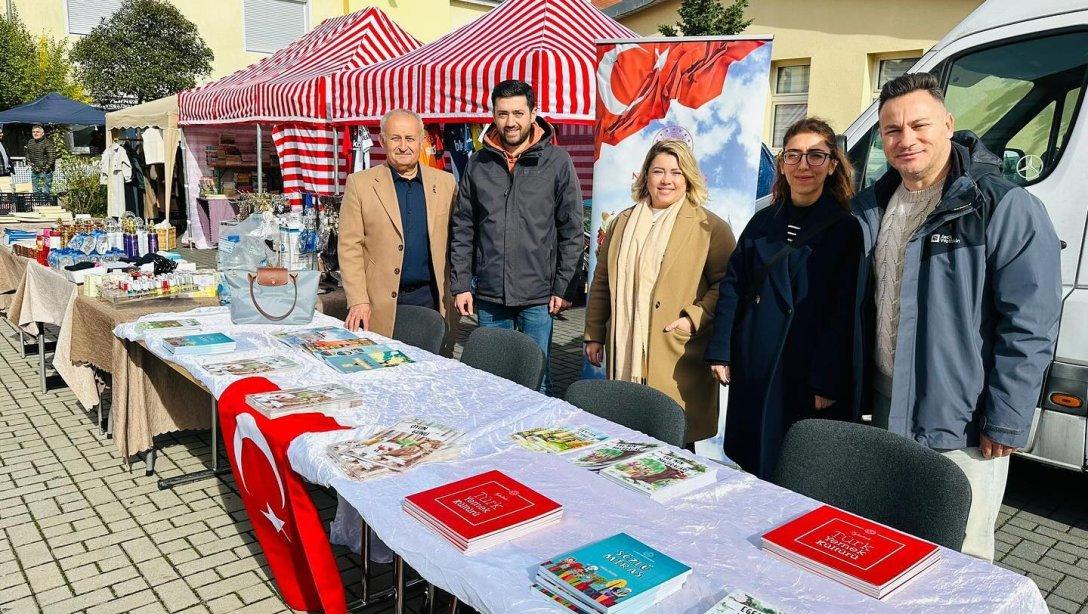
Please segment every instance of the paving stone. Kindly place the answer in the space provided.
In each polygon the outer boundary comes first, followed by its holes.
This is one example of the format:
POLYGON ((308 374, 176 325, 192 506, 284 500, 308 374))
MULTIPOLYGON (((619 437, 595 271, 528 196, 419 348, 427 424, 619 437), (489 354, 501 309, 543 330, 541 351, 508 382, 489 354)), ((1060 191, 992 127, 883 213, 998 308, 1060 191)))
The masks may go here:
POLYGON ((1059 596, 1080 604, 1088 603, 1088 581, 1073 577, 1067 576, 1062 580, 1053 592, 1059 596))
POLYGON ((1062 614, 1075 614, 1079 611, 1081 604, 1063 597, 1057 594, 1052 594, 1046 597, 1046 602, 1052 612, 1056 612, 1062 614))

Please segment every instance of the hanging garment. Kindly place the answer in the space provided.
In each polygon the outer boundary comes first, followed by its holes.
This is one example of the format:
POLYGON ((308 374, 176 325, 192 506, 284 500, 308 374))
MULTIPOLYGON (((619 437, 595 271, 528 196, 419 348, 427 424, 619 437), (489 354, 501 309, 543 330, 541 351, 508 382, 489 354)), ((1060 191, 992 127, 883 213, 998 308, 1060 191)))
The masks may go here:
POLYGON ((445 152, 442 136, 443 128, 439 125, 432 125, 426 128, 426 134, 422 150, 420 154, 420 162, 428 166, 441 170, 445 170, 445 162, 444 158, 445 152))
POLYGON ((147 165, 165 163, 165 157, 163 137, 161 129, 154 127, 150 127, 143 131, 142 135, 144 152, 144 163, 147 165))
POLYGON ((115 143, 103 153, 100 170, 100 183, 107 186, 107 214, 112 217, 122 217, 125 211, 125 184, 132 179, 132 167, 128 154, 121 143, 115 143))
POLYGON ((127 154, 131 170, 130 180, 125 183, 125 211, 131 211, 135 216, 144 217, 144 170, 142 162, 143 157, 138 143, 134 141, 126 141, 121 150, 127 154))
POLYGON ((472 141, 470 126, 466 124, 446 124, 444 138, 446 149, 450 156, 451 168, 447 169, 454 173, 455 179, 459 179, 467 164, 470 156, 475 150, 472 141))
POLYGON ((357 129, 354 147, 355 151, 353 172, 358 172, 366 169, 370 167, 370 152, 374 145, 374 142, 370 135, 370 131, 366 126, 361 126, 357 129))

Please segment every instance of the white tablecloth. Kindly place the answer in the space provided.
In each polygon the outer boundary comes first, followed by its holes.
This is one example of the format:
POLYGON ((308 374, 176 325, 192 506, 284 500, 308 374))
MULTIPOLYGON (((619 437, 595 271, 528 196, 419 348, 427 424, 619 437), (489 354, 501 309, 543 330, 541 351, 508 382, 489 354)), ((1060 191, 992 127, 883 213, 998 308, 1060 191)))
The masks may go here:
MULTIPOLYGON (((624 531, 694 568, 683 588, 651 611, 702 613, 731 590, 740 588, 790 612, 950 611, 967 612, 1047 612, 1037 586, 1028 578, 944 548, 940 564, 883 603, 761 552, 760 534, 817 506, 818 502, 720 465, 717 484, 662 505, 570 464, 565 458, 523 450, 508 438, 511 432, 529 427, 567 423, 592 425, 618 436, 644 436, 512 383, 452 361, 382 339, 402 349, 418 362, 396 368, 341 376, 324 366, 269 378, 284 387, 339 379, 364 395, 364 406, 334 416, 340 423, 368 431, 417 415, 466 430, 461 455, 453 461, 425 464, 401 475, 358 482, 345 478, 325 455, 329 443, 357 436, 352 430, 305 434, 294 441, 288 452, 293 469, 312 482, 329 485, 361 513, 377 535, 425 578, 482 612, 557 612, 556 607, 528 591, 537 564, 555 554, 624 531), (490 469, 498 469, 565 505, 564 519, 559 524, 473 556, 466 556, 401 511, 404 496, 490 469)), ((260 353, 283 350, 263 334, 271 327, 231 327, 224 314, 210 315, 214 310, 197 310, 210 319, 208 329, 223 331, 238 339, 240 351, 260 353)), ((183 365, 218 395, 232 378, 211 378, 196 366, 210 357, 170 358, 158 343, 149 343, 152 352, 183 365)), ((117 328, 118 336, 134 334, 131 324, 117 328)), ((315 325, 332 319, 315 317, 315 325)))

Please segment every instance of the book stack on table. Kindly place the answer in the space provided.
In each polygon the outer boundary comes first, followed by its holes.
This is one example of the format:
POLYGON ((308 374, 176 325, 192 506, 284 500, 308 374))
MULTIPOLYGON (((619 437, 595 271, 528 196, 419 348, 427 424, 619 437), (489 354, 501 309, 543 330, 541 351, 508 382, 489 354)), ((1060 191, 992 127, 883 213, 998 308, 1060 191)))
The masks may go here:
POLYGON ((574 612, 581 614, 609 614, 639 612, 653 606, 680 589, 692 571, 690 567, 624 533, 619 533, 608 538, 559 555, 539 565, 532 589, 538 594, 574 612))
POLYGON ((667 449, 655 449, 613 464, 601 470, 600 475, 620 485, 648 496, 655 501, 664 502, 697 490, 714 482, 717 475, 716 469, 700 461, 667 449))
POLYGON ((497 470, 493 470, 407 496, 401 504, 405 512, 445 539, 467 555, 511 540, 559 522, 564 511, 561 505, 497 470))
POLYGON ((932 543, 828 505, 824 505, 762 535, 762 548, 768 552, 809 571, 837 581, 874 598, 883 599, 898 589, 906 585, 940 560, 940 548, 932 543))

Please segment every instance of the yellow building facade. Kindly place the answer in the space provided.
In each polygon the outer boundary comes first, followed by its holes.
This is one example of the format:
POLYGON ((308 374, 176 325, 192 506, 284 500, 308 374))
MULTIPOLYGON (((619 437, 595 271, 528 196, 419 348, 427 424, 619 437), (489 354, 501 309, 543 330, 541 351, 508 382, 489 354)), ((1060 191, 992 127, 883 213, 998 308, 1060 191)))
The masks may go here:
MULTIPOLYGON (((311 30, 327 18, 343 15, 372 6, 380 8, 402 27, 423 42, 429 42, 471 21, 497 5, 499 0, 170 0, 198 29, 203 39, 215 55, 209 80, 215 80, 268 56, 280 42, 311 30), (271 11, 284 11, 284 18, 279 24, 267 19, 263 22, 246 15, 247 6, 252 13, 256 9, 271 11), (267 40, 254 41, 247 39, 247 33, 261 29, 269 30, 267 40)), ((10 4, 32 33, 75 40, 114 5, 121 5, 119 0, 1 0, 0 11, 10 4)))
MULTIPOLYGON (((773 35, 771 87, 763 139, 772 147, 781 147, 781 134, 792 121, 806 115, 814 115, 828 120, 836 131, 843 131, 876 97, 881 83, 901 73, 967 15, 981 4, 981 0, 751 0, 745 16, 753 21, 747 33, 773 35)), ((639 34, 655 35, 660 25, 677 23, 680 0, 595 0, 595 4, 605 12, 639 34)))

